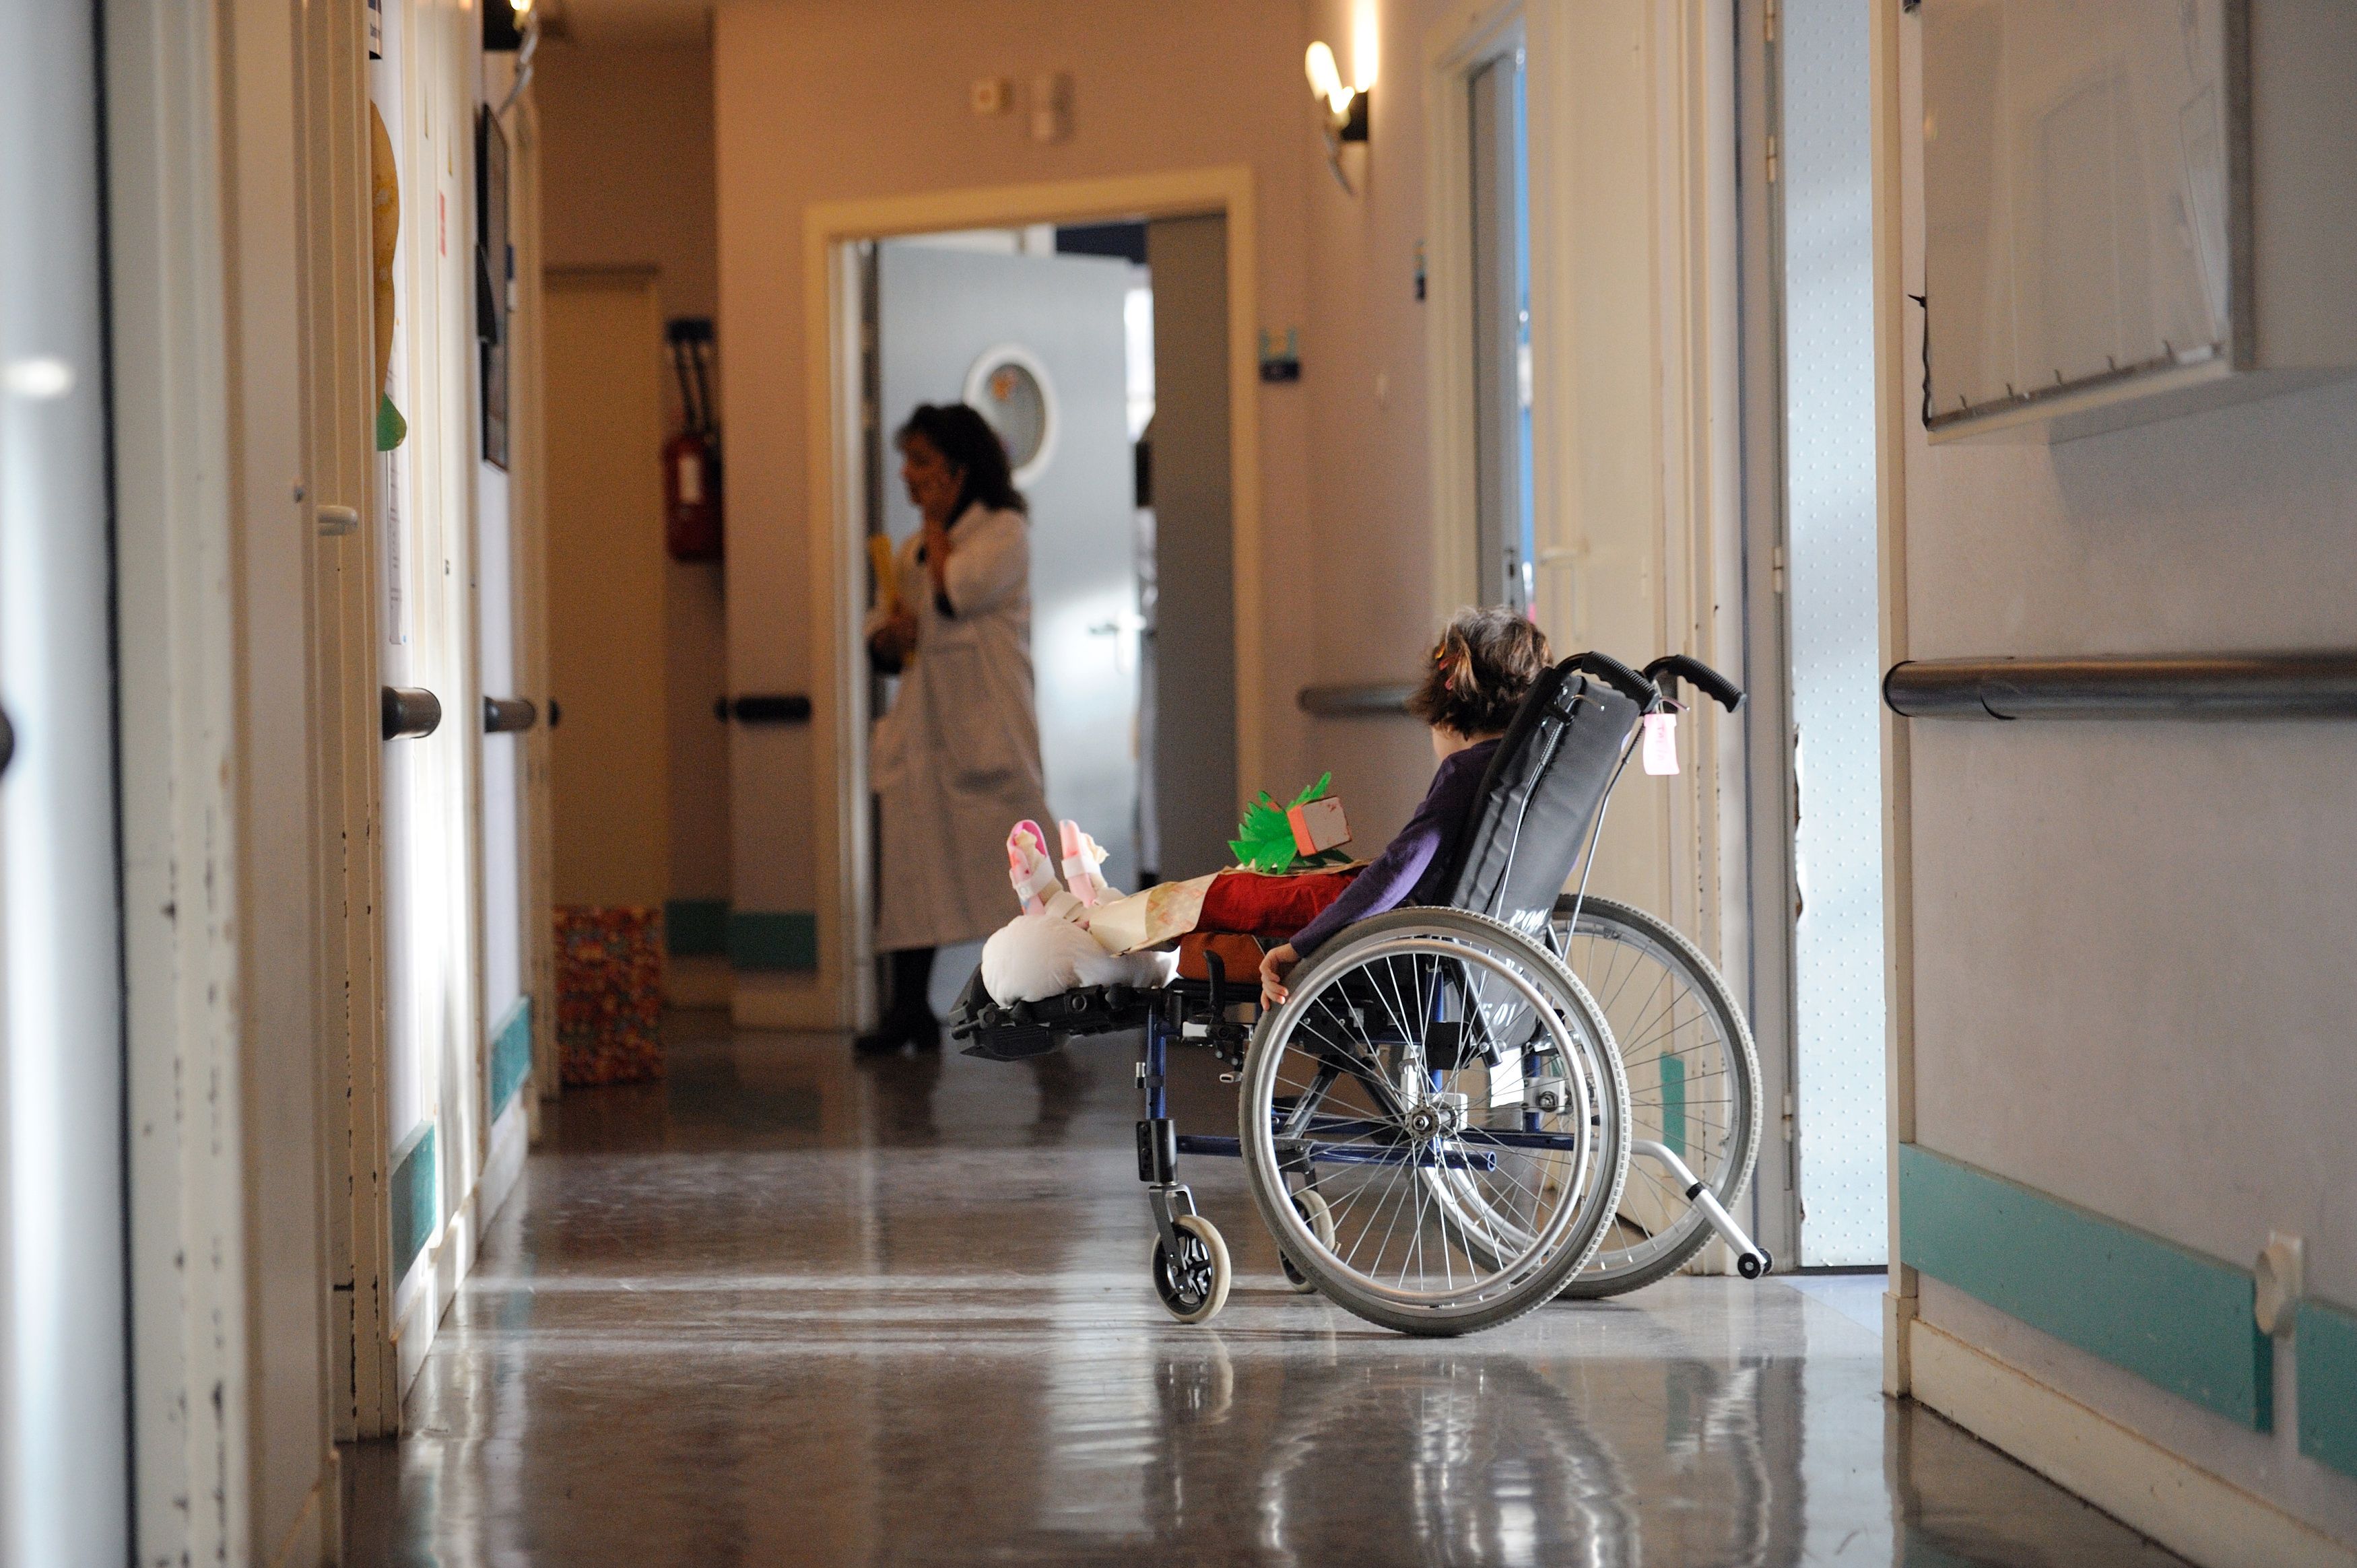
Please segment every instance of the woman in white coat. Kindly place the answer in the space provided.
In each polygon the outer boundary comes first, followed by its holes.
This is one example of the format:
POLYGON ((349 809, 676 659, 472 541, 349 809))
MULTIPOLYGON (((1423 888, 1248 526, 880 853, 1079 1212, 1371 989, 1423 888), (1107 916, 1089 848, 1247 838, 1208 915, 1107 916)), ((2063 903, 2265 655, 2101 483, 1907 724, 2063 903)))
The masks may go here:
POLYGON ((857 1042, 863 1053, 939 1047, 939 1026, 926 997, 934 952, 942 944, 982 940, 1013 916, 1005 843, 1011 826, 1020 820, 1047 821, 1030 654, 1029 544, 1026 501, 1014 489, 1006 449, 992 428, 968 405, 919 406, 896 435, 903 482, 923 521, 895 556, 895 584, 868 622, 868 644, 879 671, 901 676, 897 699, 874 729, 870 776, 880 803, 881 865, 877 942, 891 958, 891 995, 879 1029, 857 1042))

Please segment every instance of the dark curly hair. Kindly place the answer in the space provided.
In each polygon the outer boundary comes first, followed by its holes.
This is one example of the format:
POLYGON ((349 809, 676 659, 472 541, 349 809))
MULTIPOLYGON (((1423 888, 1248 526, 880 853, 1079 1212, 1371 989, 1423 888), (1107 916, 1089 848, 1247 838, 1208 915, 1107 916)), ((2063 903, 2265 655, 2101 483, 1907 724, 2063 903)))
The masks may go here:
POLYGON ((993 510, 1028 513, 1028 503, 1014 485, 1007 452, 999 435, 975 409, 964 403, 918 405, 894 435, 896 446, 914 436, 921 438, 963 477, 952 521, 977 501, 993 510))
POLYGON ((1426 676, 1408 702, 1409 711, 1431 725, 1469 737, 1503 733, 1538 675, 1552 662, 1548 640, 1534 624, 1512 609, 1467 607, 1454 616, 1433 650, 1426 676))

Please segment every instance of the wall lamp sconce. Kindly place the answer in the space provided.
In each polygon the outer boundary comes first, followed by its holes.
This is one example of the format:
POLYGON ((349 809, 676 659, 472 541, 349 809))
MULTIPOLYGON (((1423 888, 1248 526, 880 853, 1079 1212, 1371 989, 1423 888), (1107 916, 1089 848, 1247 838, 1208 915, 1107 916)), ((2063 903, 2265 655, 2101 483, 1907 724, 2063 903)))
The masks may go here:
POLYGON ((524 48, 534 0, 483 0, 483 47, 489 52, 514 52, 524 48))
POLYGON ((1321 128, 1326 141, 1329 167, 1345 193, 1356 194, 1341 163, 1341 148, 1346 144, 1369 142, 1371 89, 1373 84, 1372 70, 1362 65, 1362 79, 1355 87, 1343 85, 1332 49, 1321 40, 1308 46, 1305 64, 1308 78, 1321 110, 1321 128))

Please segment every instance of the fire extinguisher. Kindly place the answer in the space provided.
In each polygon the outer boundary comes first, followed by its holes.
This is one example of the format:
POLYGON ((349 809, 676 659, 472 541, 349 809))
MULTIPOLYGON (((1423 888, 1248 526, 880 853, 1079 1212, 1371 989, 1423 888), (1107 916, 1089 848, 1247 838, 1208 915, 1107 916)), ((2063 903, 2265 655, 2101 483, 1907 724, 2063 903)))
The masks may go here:
POLYGON ((685 427, 664 446, 666 543, 670 555, 680 561, 718 560, 723 554, 723 539, 720 444, 709 394, 709 368, 714 341, 713 325, 709 318, 680 317, 666 324, 666 341, 679 381, 685 427))

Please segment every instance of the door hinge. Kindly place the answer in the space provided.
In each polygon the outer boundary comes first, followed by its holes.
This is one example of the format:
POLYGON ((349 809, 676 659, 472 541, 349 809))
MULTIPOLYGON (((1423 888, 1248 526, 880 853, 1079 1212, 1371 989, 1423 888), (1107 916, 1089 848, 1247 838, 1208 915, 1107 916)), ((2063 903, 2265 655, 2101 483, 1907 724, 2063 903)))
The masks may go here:
POLYGON ((1766 180, 1770 185, 1777 184, 1779 177, 1779 154, 1778 138, 1771 134, 1767 138, 1766 150, 1766 180))
POLYGON ((1785 550, 1781 545, 1773 549, 1771 555, 1771 579, 1772 592, 1781 596, 1786 590, 1785 550))
POLYGON ((1795 1119, 1794 1096, 1789 1090, 1783 1097, 1783 1106, 1781 1118, 1783 1135, 1788 1142, 1794 1137, 1795 1119))
POLYGON ((1767 0, 1764 10, 1764 39, 1772 45, 1777 39, 1780 16, 1780 0, 1767 0))

